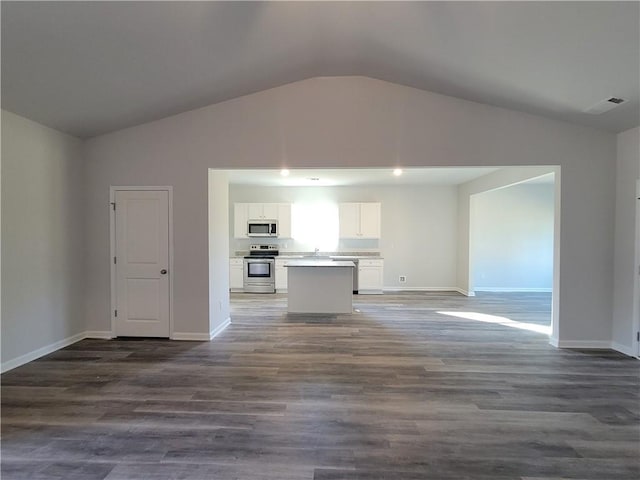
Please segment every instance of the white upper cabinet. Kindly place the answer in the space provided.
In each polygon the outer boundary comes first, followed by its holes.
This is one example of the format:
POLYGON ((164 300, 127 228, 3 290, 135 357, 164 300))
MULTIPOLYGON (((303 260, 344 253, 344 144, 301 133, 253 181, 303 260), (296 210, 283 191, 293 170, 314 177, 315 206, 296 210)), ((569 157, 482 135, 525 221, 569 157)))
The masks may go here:
POLYGON ((264 218, 263 211, 263 204, 259 203, 251 203, 246 205, 248 205, 248 218, 251 219, 262 219, 264 218))
POLYGON ((281 238, 291 238, 291 204, 287 203, 234 203, 234 238, 247 238, 247 224, 249 220, 278 220, 278 236, 281 238))
POLYGON ((381 203, 360 203, 360 233, 362 238, 381 238, 381 203))
POLYGON ((277 220, 278 210, 278 203, 250 203, 248 209, 249 219, 252 220, 261 219, 268 220, 277 220))
POLYGON ((378 239, 381 235, 381 203, 339 203, 339 238, 378 239))
POLYGON ((277 205, 277 214, 276 218, 278 221, 278 236, 281 238, 291 238, 291 219, 292 205, 289 203, 281 203, 277 205))
POLYGON ((249 217, 248 209, 250 205, 247 203, 234 203, 234 238, 247 238, 247 225, 249 217))
POLYGON ((359 234, 360 230, 360 224, 359 203, 341 203, 339 206, 339 238, 360 238, 359 234))

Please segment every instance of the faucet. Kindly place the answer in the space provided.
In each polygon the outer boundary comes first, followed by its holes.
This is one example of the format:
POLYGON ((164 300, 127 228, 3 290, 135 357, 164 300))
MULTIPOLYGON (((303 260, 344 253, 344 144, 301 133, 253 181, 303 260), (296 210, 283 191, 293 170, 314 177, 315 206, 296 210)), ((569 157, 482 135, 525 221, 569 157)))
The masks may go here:
POLYGON ((314 255, 317 256, 319 255, 319 248, 316 247, 315 250, 314 255))

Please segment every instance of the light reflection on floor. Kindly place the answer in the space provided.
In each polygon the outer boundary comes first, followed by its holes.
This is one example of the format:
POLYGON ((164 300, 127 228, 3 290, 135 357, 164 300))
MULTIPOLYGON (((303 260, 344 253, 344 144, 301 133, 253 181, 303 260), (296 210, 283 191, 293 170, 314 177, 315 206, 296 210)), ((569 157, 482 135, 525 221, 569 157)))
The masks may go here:
POLYGON ((514 328, 530 331, 547 335, 547 336, 551 334, 551 325, 541 325, 515 321, 505 317, 475 312, 453 311, 437 311, 438 314, 446 315, 465 319, 489 323, 497 324, 514 328))

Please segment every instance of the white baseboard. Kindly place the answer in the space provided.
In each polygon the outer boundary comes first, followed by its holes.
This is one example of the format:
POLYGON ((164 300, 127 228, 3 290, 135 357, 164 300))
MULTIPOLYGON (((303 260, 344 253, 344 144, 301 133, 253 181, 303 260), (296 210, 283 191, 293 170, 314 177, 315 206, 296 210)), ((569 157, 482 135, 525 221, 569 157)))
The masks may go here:
POLYGON ((556 338, 550 338, 549 344, 557 348, 580 349, 597 349, 614 350, 634 358, 638 358, 633 350, 633 347, 631 347, 614 342, 602 341, 560 341, 556 338))
POLYGON ((554 342, 552 345, 558 348, 581 349, 612 349, 612 344, 608 341, 597 341, 579 340, 575 341, 573 340, 559 341, 553 338, 554 342))
POLYGON ((382 289, 359 289, 358 292, 359 295, 381 295, 384 293, 382 289))
MULTIPOLYGON (((0 367, 0 372, 3 373, 18 367, 63 348, 86 338, 95 339, 112 339, 114 337, 111 331, 86 331, 72 336, 20 356, 2 363, 0 367)), ((227 318, 223 323, 209 333, 203 333, 175 332, 171 338, 175 340, 209 341, 218 335, 231 324, 231 319, 227 318)))
POLYGON ((110 331, 87 331, 85 334, 85 338, 96 339, 110 339, 115 338, 112 332, 110 331))
POLYGON ((487 292, 506 293, 510 292, 519 293, 552 293, 552 288, 521 288, 499 287, 475 287, 474 290, 480 292, 487 292))
POLYGON ((455 291, 457 291, 459 293, 468 297, 474 297, 475 295, 475 291, 468 291, 460 288, 456 288, 455 291))
POLYGON ((79 341, 86 337, 86 332, 82 332, 59 341, 32 351, 20 356, 2 363, 1 367, 1 372, 3 373, 13 369, 63 348, 79 341))
POLYGON ((384 292, 385 291, 434 291, 438 292, 443 291, 458 291, 457 287, 401 287, 393 286, 391 287, 383 287, 384 292))
MULTIPOLYGON (((456 287, 401 287, 394 286, 390 287, 383 287, 383 292, 401 292, 405 291, 412 292, 457 292, 469 296, 466 291, 464 291, 456 287)), ((470 295, 473 296, 473 294, 470 295)))
POLYGON ((505 293, 509 292, 532 293, 552 293, 552 288, 516 288, 494 287, 484 287, 476 288, 472 291, 468 291, 457 287, 402 287, 392 286, 390 287, 384 287, 383 290, 391 292, 412 291, 437 292, 455 291, 466 296, 475 296, 475 292, 488 292, 505 293))
MULTIPOLYGON (((75 343, 86 338, 103 339, 110 339, 114 337, 110 331, 86 331, 64 339, 2 363, 0 368, 1 374, 75 343)), ((632 347, 620 344, 616 342, 600 341, 560 341, 556 338, 551 337, 548 343, 557 348, 590 349, 611 349, 617 351, 633 358, 637 358, 632 347)), ((175 340, 198 341, 210 341, 227 328, 232 323, 229 316, 225 321, 208 334, 183 332, 174 332, 171 338, 175 340)), ((424 290, 425 291, 457 291, 465 295, 465 291, 455 288, 456 289, 424 290)), ((411 291, 424 291, 414 289, 411 291)))
POLYGON ((636 353, 633 347, 621 344, 617 342, 611 342, 611 348, 614 350, 624 354, 625 355, 632 357, 637 358, 636 353))
POLYGON ((208 333, 177 332, 174 332, 171 337, 172 340, 193 341, 209 341, 221 333, 226 327, 230 325, 231 320, 228 316, 218 327, 208 333))
POLYGON ((210 341, 209 333, 179 332, 174 332, 170 338, 171 340, 192 341, 210 341))
POLYGON ((227 328, 231 323, 231 320, 229 316, 225 321, 209 333, 209 340, 211 340, 214 338, 227 328))

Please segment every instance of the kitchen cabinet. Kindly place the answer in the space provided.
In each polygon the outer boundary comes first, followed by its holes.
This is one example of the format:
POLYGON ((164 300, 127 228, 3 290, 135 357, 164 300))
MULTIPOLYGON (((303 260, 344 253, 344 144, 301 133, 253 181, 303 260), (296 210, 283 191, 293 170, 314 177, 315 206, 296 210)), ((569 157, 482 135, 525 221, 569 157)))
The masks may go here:
POLYGON ((291 280, 291 285, 288 289, 287 302, 287 312, 294 313, 352 314, 353 310, 353 296, 352 292, 354 263, 350 261, 339 261, 310 259, 290 260, 287 266, 291 280))
POLYGON ((383 284, 383 271, 384 259, 360 259, 358 263, 358 294, 382 294, 383 284))
POLYGON ((231 291, 243 291, 244 274, 243 269, 244 262, 243 258, 231 258, 229 262, 229 287, 231 291))
POLYGON ((234 203, 234 238, 248 238, 247 233, 247 223, 249 218, 248 213, 248 203, 234 203))
POLYGON ((277 220, 278 214, 278 203, 248 203, 248 211, 249 219, 252 220, 258 219, 261 220, 277 220))
POLYGON ((381 203, 339 203, 339 237, 350 239, 378 239, 381 235, 381 203))
POLYGON ((291 223, 291 219, 292 205, 289 203, 278 203, 277 206, 277 215, 276 219, 278 220, 278 238, 292 238, 291 231, 292 230, 291 223))
POLYGON ((234 222, 233 224, 234 238, 248 238, 247 233, 247 224, 248 220, 278 220, 278 238, 291 238, 291 203, 234 203, 234 222))
POLYGON ((288 285, 288 273, 286 265, 288 264, 288 260, 284 259, 276 259, 275 264, 275 287, 277 292, 283 292, 287 291, 288 285))

